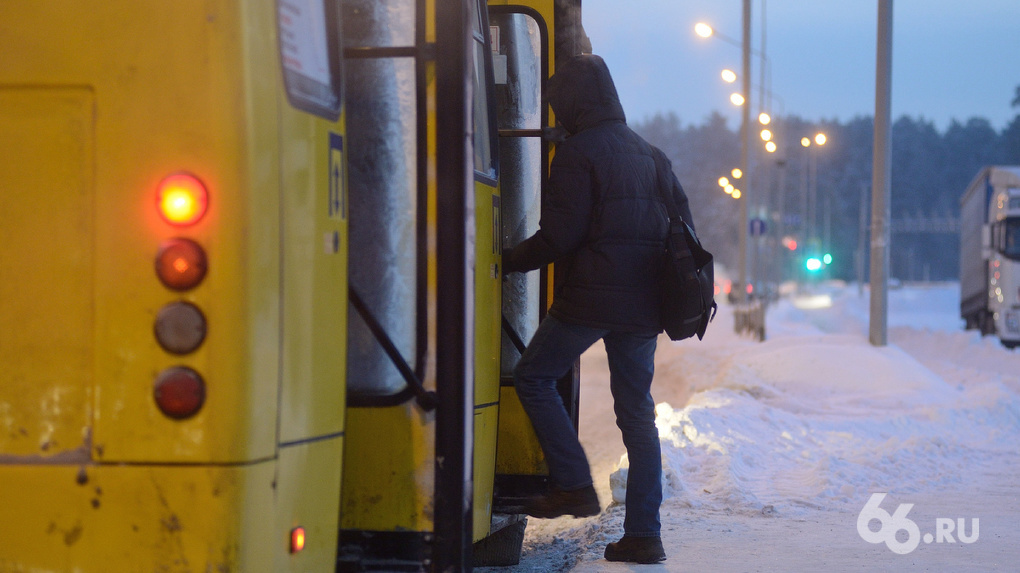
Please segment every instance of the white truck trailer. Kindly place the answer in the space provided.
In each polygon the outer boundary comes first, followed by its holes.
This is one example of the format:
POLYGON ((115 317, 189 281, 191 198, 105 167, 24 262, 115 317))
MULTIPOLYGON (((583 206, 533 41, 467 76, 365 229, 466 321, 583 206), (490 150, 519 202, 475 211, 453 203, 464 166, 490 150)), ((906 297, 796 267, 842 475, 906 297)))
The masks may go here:
POLYGON ((961 198, 960 265, 961 315, 968 329, 977 328, 984 334, 996 334, 1004 346, 1012 349, 1020 344, 1020 166, 987 166, 980 171, 961 198))

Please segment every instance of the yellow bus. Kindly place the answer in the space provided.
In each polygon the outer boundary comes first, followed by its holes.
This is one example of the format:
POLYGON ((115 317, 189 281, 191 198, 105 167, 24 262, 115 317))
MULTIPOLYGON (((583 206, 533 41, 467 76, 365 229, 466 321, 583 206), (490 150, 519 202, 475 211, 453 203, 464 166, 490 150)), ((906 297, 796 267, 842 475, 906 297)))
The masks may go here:
MULTIPOLYGON (((544 462, 508 379, 514 363, 549 302, 553 275, 502 280, 500 250, 534 231, 550 149, 540 135, 553 121, 541 100, 542 82, 577 45, 580 0, 463 1, 427 0, 184 0, 173 2, 18 0, 0 4, 0 397, 0 571, 291 571, 463 569, 477 563, 507 563, 518 557, 524 525, 519 499, 544 486, 544 462)), ((564 399, 576 413, 576 372, 563 382, 564 399)))

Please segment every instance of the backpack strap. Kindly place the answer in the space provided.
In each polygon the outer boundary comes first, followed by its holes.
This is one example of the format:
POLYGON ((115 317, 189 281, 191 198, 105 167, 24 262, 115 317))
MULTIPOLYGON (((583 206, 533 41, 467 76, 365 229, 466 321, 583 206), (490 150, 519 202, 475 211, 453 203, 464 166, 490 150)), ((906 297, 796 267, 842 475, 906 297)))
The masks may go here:
POLYGON ((670 179, 672 172, 668 160, 663 152, 657 148, 652 147, 653 157, 655 163, 659 194, 666 207, 671 233, 682 233, 684 221, 677 208, 673 194, 670 179))

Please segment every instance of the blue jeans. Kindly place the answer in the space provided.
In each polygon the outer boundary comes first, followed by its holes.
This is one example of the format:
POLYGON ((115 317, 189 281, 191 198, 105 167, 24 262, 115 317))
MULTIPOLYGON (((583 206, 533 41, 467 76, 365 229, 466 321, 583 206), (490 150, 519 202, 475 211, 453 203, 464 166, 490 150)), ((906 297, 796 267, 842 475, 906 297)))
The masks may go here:
POLYGON ((553 484, 563 490, 574 490, 592 485, 590 466, 556 387, 557 380, 566 374, 581 354, 599 339, 604 340, 610 372, 610 383, 618 426, 622 433, 630 464, 627 480, 625 534, 629 536, 658 536, 660 532, 659 509, 662 498, 660 445, 655 421, 654 402, 649 392, 653 376, 657 334, 619 332, 567 323, 550 316, 543 320, 514 370, 515 384, 518 396, 531 421, 546 458, 553 484))

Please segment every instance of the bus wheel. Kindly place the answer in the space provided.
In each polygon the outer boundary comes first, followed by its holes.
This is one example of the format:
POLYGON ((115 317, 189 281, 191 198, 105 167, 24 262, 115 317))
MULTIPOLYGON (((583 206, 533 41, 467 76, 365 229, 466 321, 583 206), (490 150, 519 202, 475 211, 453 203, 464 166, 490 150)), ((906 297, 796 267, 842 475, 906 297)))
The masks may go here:
POLYGON ((511 566, 519 564, 523 547, 524 534, 528 519, 522 515, 519 520, 513 522, 474 544, 473 549, 473 566, 478 567, 496 567, 511 566))

